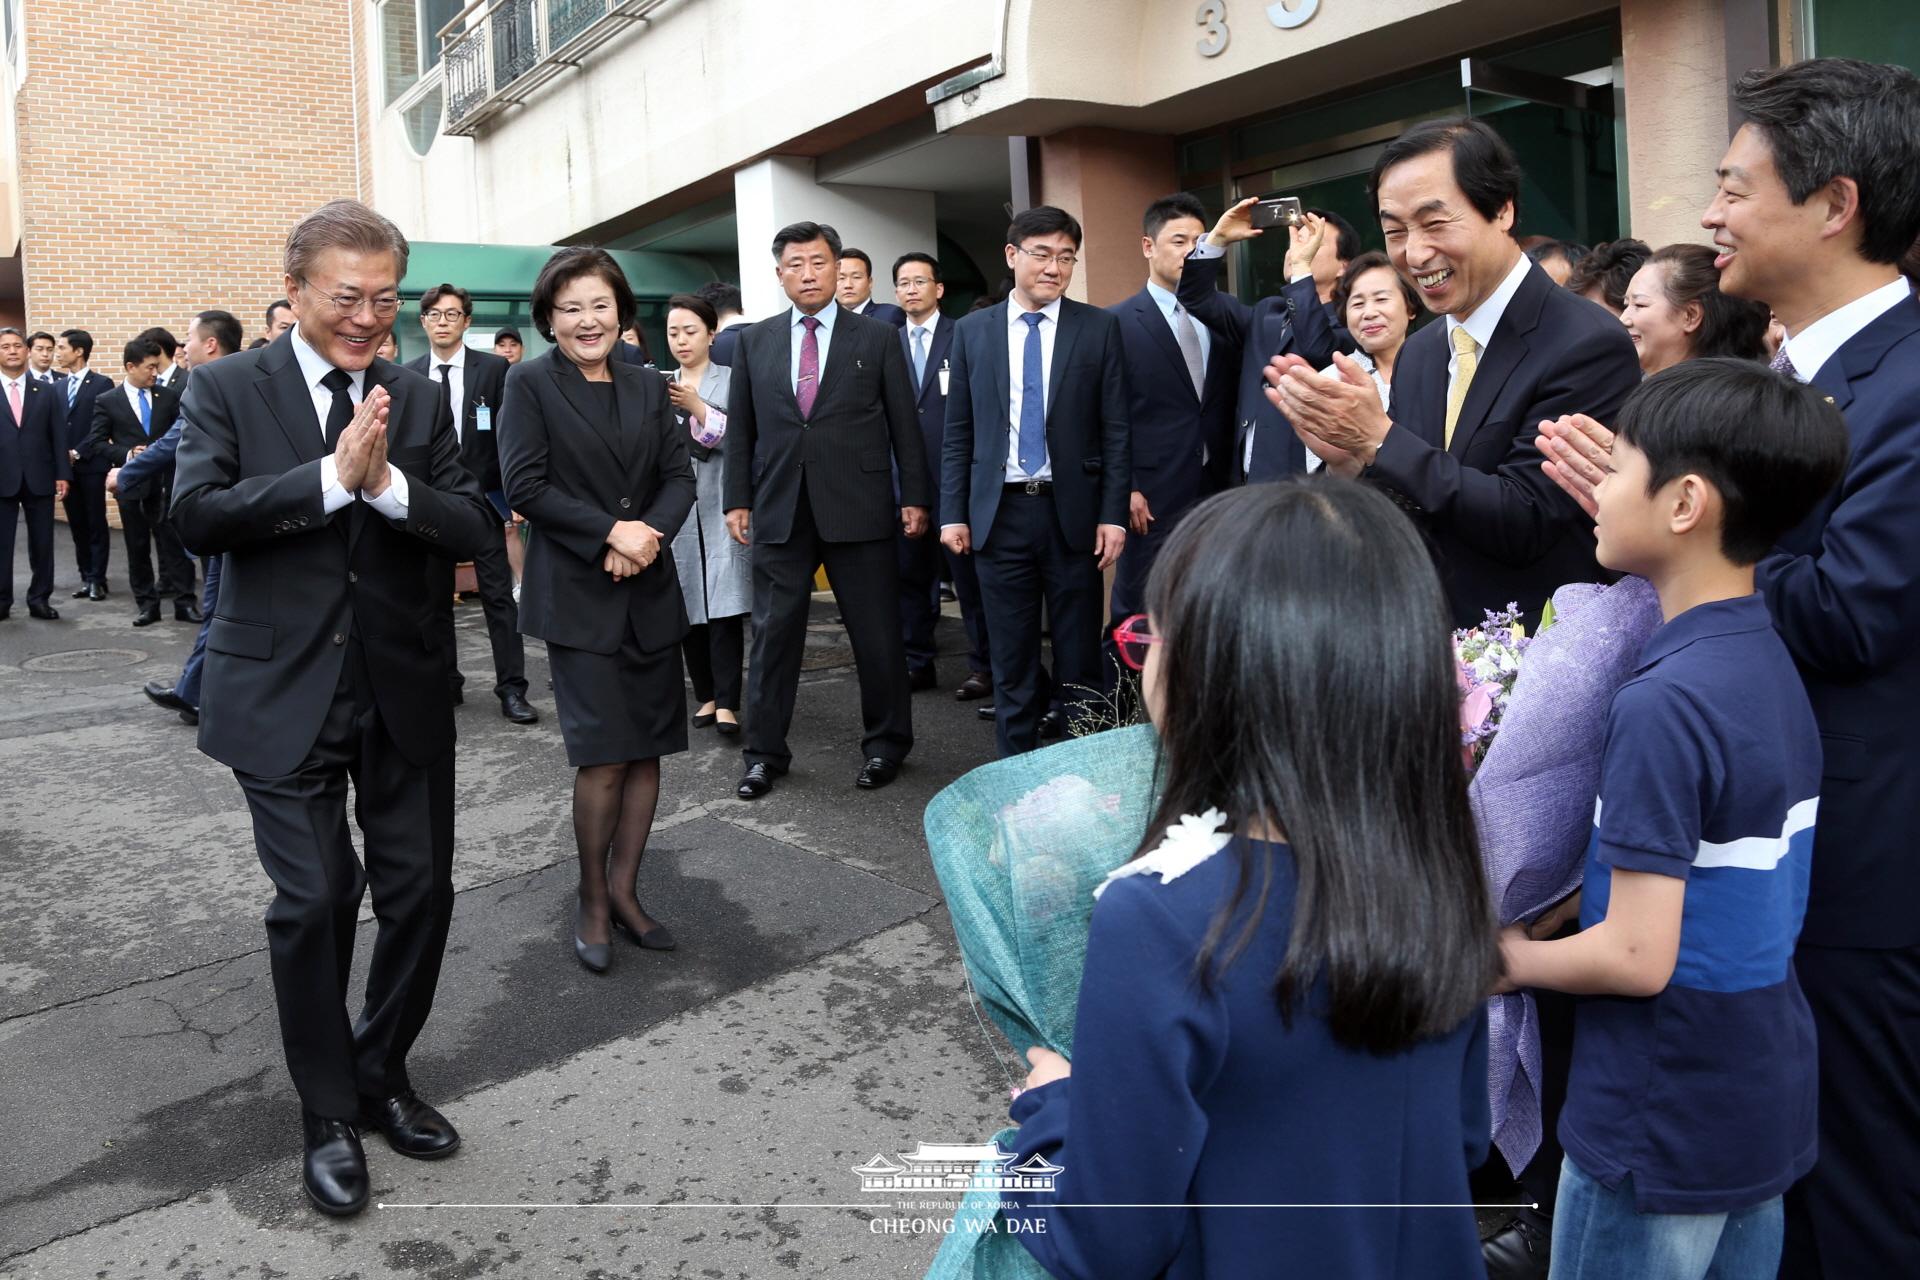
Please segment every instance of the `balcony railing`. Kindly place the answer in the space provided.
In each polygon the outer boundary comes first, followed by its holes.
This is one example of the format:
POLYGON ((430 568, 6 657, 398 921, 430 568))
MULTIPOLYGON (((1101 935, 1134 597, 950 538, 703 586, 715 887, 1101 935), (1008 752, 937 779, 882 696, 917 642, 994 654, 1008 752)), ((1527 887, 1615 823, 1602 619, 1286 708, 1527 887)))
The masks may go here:
POLYGON ((668 0, 477 0, 439 32, 449 100, 445 132, 469 136, 507 107, 524 103, 533 92, 633 23, 650 21, 648 15, 668 0))

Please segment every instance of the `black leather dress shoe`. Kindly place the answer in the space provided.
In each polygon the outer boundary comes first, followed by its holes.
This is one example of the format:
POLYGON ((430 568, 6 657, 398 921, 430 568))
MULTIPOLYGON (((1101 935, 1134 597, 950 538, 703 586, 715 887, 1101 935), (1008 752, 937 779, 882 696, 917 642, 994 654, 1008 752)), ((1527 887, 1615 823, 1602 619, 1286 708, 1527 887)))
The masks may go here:
POLYGON ((717 723, 717 713, 713 712, 699 713, 692 716, 690 723, 693 729, 703 729, 711 727, 717 723))
POLYGON ((918 692, 932 689, 936 687, 938 683, 937 671, 934 666, 928 665, 909 670, 909 683, 911 691, 918 692))
POLYGON ((197 605, 189 603, 176 603, 173 616, 176 621, 188 622, 198 624, 204 620, 201 612, 197 605))
POLYGON ((89 587, 87 595, 90 600, 96 602, 103 601, 107 598, 108 590, 104 583, 96 582, 89 587))
POLYGON ((736 794, 743 799, 756 799, 770 792, 773 786, 773 773, 769 766, 763 763, 756 763, 749 766, 738 784, 736 794))
POLYGON ((1505 1228, 1482 1243, 1483 1259, 1490 1280, 1545 1280, 1549 1273, 1551 1220, 1525 1210, 1505 1228))
POLYGON ((1049 710, 1041 719, 1038 726, 1038 737, 1042 740, 1051 740, 1063 737, 1067 731, 1063 714, 1057 710, 1049 710))
POLYGON ((303 1181, 307 1196, 316 1209, 331 1216, 346 1216, 358 1213, 366 1206, 369 1196, 369 1179, 363 1149, 353 1125, 345 1121, 326 1119, 306 1110, 303 1114, 305 1142, 303 1181))
POLYGON ((996 719, 996 709, 993 705, 989 704, 976 708, 976 715, 978 719, 991 722, 996 719))
POLYGON ((715 727, 716 732, 724 736, 734 737, 739 735, 741 731, 740 723, 736 720, 720 720, 716 718, 715 727))
POLYGON ((575 957, 583 967, 596 974, 605 973, 611 965, 610 943, 589 943, 581 938, 579 929, 580 915, 576 904, 573 919, 573 945, 575 957))
POLYGON ((34 618, 44 620, 57 620, 60 616, 57 610, 50 605, 42 603, 41 604, 29 603, 28 607, 29 615, 34 618))
POLYGON ((185 724, 191 726, 197 726, 199 722, 199 717, 196 709, 190 709, 179 712, 179 719, 185 724))
POLYGON ((529 724, 536 723, 540 717, 523 694, 516 691, 509 691, 500 695, 503 716, 516 724, 529 724))
POLYGON ((143 609, 132 622, 135 627, 143 627, 155 624, 161 621, 161 614, 158 603, 143 609))
POLYGON ((970 672, 967 678, 954 692, 955 699, 959 701, 971 701, 990 696, 992 691, 989 677, 983 672, 970 672))
POLYGON ((676 949, 677 941, 664 923, 656 923, 655 927, 644 932, 638 932, 616 913, 612 917, 613 927, 626 936, 635 944, 645 949, 668 951, 676 949))
POLYGON ((143 692, 152 702, 161 707, 179 712, 189 712, 198 710, 176 693, 173 686, 159 681, 148 681, 143 687, 143 692))
POLYGON ((435 1109, 408 1090, 385 1098, 361 1098, 361 1127, 381 1132, 395 1152, 411 1158, 426 1160, 440 1159, 452 1155, 460 1145, 461 1139, 454 1127, 435 1109))
POLYGON ((0 620, 4 620, 9 617, 11 605, 0 605, 0 620))
POLYGON ((89 598, 92 591, 92 584, 83 584, 80 589, 72 593, 71 598, 76 600, 89 598))
POLYGON ((900 763, 882 758, 874 757, 867 760, 856 777, 856 786, 865 789, 877 789, 888 785, 899 775, 900 763))
POLYGON ((449 689, 451 702, 455 705, 462 705, 464 701, 463 691, 460 685, 452 685, 449 689))

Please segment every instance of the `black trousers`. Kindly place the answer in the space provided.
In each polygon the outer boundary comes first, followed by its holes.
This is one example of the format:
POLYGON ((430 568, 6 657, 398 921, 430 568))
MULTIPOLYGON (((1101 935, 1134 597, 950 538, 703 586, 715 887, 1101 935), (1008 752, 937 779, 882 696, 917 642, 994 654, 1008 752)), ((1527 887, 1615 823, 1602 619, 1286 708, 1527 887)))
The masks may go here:
POLYGON ((405 1061, 431 1010, 452 913, 454 752, 423 769, 407 761, 397 749, 373 700, 357 635, 350 646, 339 686, 314 746, 299 767, 283 777, 263 777, 235 770, 252 815, 257 854, 276 891, 265 918, 284 1053, 304 1107, 326 1118, 353 1119, 358 1113, 358 1096, 381 1097, 410 1088, 405 1061), (361 1013, 350 1025, 345 1005, 360 901, 369 885, 379 923, 361 1013), (355 815, 365 846, 365 868, 356 857, 347 826, 348 781, 355 787, 355 815))
POLYGON ((852 647, 860 690, 863 756, 901 762, 912 748, 911 695, 898 612, 898 571, 893 537, 857 542, 830 542, 819 538, 804 487, 797 501, 790 537, 783 543, 753 543, 753 629, 748 680, 744 758, 748 764, 762 763, 783 772, 792 762, 787 740, 797 695, 814 573, 824 565, 852 647))
POLYGON ((30 604, 47 604, 52 591, 54 576, 54 498, 50 495, 33 495, 23 490, 12 496, 0 498, 0 605, 11 606, 13 599, 12 565, 16 530, 20 513, 24 512, 29 550, 30 580, 25 600, 30 604))
POLYGON ((990 637, 998 748, 1004 757, 1037 748, 1038 726, 1053 694, 1067 707, 1100 693, 1099 635, 1103 581, 1092 546, 1070 548, 1061 530, 1050 490, 1031 495, 1011 485, 1004 492, 986 543, 976 549, 978 578, 990 637), (1051 634, 1054 686, 1050 691, 1041 673, 1041 618, 1043 602, 1051 634))
POLYGON ((696 700, 703 704, 711 700, 720 709, 738 712, 741 698, 746 615, 738 615, 691 626, 682 643, 684 657, 696 700))
POLYGON ((953 556, 937 543, 937 527, 926 539, 908 539, 902 533, 896 539, 900 573, 900 614, 909 672, 933 666, 937 655, 936 627, 940 614, 940 587, 943 568, 950 576, 968 640, 968 672, 986 673, 991 671, 989 637, 974 558, 953 556))
POLYGON ((1920 946, 1874 950, 1821 947, 1802 943, 1795 952, 1795 969, 1814 1017, 1817 1035, 1819 1082, 1818 1158, 1813 1170, 1785 1194, 1785 1238, 1780 1275, 1784 1280, 1850 1280, 1854 1277, 1920 1276, 1920 946))
POLYGON ((105 474, 77 474, 73 478, 64 506, 74 544, 78 574, 84 583, 105 583, 109 564, 111 542, 106 503, 105 474))
POLYGON ((143 609, 158 605, 165 598, 173 598, 177 604, 189 605, 197 602, 193 564, 166 516, 169 494, 160 492, 121 502, 119 507, 128 556, 129 583, 137 604, 143 609), (154 562, 157 556, 159 572, 157 584, 154 573, 154 562))
MULTIPOLYGON (((494 538, 483 545, 473 561, 486 622, 496 678, 494 693, 496 697, 511 691, 524 695, 529 688, 525 673, 524 644, 518 629, 517 606, 512 597, 513 580, 503 538, 494 538)), ((455 564, 450 559, 430 557, 427 588, 434 605, 430 638, 446 662, 451 686, 459 689, 466 679, 460 671, 452 610, 455 564)))

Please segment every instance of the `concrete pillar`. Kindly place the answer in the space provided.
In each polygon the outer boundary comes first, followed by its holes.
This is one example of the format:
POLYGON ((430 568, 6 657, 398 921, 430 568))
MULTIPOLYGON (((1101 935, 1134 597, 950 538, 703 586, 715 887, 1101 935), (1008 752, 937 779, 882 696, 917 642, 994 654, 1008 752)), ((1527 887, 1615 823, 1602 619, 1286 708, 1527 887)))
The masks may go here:
POLYGON ((775 313, 789 304, 776 279, 771 248, 777 230, 796 221, 813 221, 833 225, 845 245, 862 249, 873 259, 876 300, 894 302, 890 266, 899 255, 914 250, 936 253, 934 194, 928 191, 817 183, 812 158, 773 156, 735 171, 736 222, 744 314, 755 319, 775 313))
POLYGON ((1728 141, 1726 39, 1721 0, 1622 0, 1623 72, 1626 115, 1631 235, 1656 247, 1675 242, 1705 243, 1707 235, 1698 222, 1715 189, 1714 171, 1728 141))
POLYGON ((1151 202, 1178 189, 1174 139, 1165 135, 1087 127, 1066 130, 1041 139, 1041 202, 1064 208, 1081 221, 1084 233, 1082 260, 1068 294, 1076 299, 1101 306, 1112 305, 1139 291, 1145 279, 1145 265, 1140 251, 1141 217, 1151 202))

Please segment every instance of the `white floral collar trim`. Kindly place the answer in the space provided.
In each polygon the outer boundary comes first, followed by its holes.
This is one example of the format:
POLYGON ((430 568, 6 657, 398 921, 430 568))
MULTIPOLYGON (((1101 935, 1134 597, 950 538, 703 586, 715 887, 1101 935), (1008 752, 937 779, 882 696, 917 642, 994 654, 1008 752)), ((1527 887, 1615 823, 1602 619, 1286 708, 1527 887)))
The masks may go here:
POLYGON ((1228 822, 1227 816, 1216 808, 1210 808, 1200 815, 1185 815, 1169 827, 1161 843, 1150 852, 1115 869, 1093 890, 1096 900, 1107 886, 1118 878, 1150 872, 1159 874, 1163 884, 1170 882, 1216 854, 1230 843, 1233 837, 1231 830, 1221 830, 1228 822))

